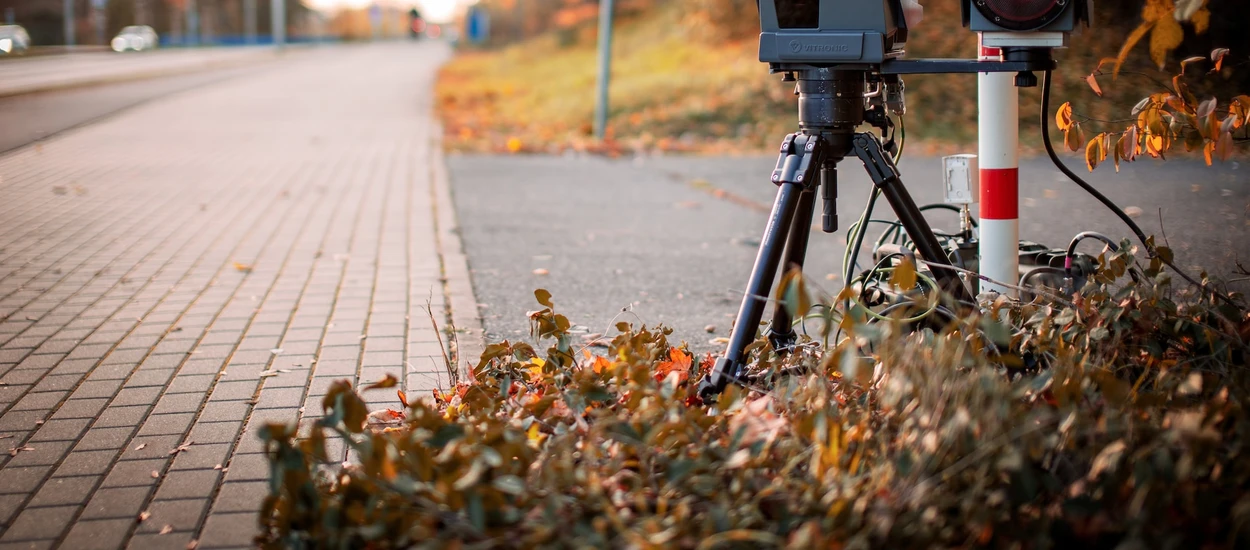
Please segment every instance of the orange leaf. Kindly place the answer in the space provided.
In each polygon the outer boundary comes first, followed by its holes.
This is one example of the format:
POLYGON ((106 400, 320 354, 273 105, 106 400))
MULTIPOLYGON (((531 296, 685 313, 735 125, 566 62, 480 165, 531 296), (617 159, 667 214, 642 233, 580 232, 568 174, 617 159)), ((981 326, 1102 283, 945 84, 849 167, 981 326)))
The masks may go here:
POLYGON ((1150 46, 1150 57, 1161 70, 1165 65, 1167 54, 1179 46, 1183 39, 1184 31, 1174 18, 1166 17, 1158 20, 1151 31, 1150 46))
POLYGON ((1056 124, 1059 130, 1066 132, 1072 127, 1072 108, 1069 102, 1064 102, 1058 109, 1055 116, 1056 124))
POLYGON ((1103 148, 1103 139, 1105 134, 1100 133, 1090 140, 1086 146, 1085 157, 1088 169, 1092 172, 1100 162, 1106 158, 1106 154, 1103 148))
POLYGON ((1190 21, 1193 25, 1196 34, 1204 34, 1209 27, 1211 14, 1207 8, 1203 7, 1195 12, 1190 18, 1190 21))
POLYGON ((1119 70, 1132 48, 1150 31, 1154 24, 1153 20, 1147 18, 1127 37, 1116 59, 1113 75, 1118 75, 1119 70))
POLYGON ((1212 160, 1216 145, 1214 141, 1207 141, 1204 146, 1204 159, 1207 165, 1211 166, 1214 160, 1212 160))

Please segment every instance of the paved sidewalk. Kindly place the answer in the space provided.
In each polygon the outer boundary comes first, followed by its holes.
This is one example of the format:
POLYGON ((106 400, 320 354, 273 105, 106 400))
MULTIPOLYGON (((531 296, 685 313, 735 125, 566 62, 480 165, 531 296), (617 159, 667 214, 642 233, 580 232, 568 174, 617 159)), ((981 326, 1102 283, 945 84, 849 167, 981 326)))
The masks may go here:
MULTIPOLYGON (((255 431, 266 422, 317 418, 320 397, 337 378, 369 383, 393 373, 412 394, 448 382, 439 343, 425 306, 444 324, 448 303, 472 299, 448 208, 437 204, 447 196, 429 114, 434 71, 447 52, 438 43, 344 48, 286 60, 265 73, 166 98, 0 158, 0 548, 167 548, 248 546, 256 531, 256 511, 267 490, 268 467, 255 431)), ((366 397, 397 407, 394 393, 378 391, 366 397)), ((456 318, 466 325, 474 319, 458 309, 456 318)))

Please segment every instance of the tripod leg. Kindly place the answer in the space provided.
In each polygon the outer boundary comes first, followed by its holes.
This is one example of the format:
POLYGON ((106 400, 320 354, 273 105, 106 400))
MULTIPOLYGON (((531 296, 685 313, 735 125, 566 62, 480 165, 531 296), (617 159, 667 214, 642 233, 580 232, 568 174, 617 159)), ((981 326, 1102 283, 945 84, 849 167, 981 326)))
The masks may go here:
POLYGON ((955 271, 951 270, 948 256, 912 198, 903 186, 897 168, 891 160, 883 154, 881 144, 874 135, 861 133, 854 138, 854 151, 863 162, 868 173, 898 216, 900 222, 934 275, 940 286, 958 300, 969 301, 973 299, 963 282, 955 271))
MULTIPOLYGON (((791 222, 784 255, 783 273, 796 269, 802 270, 805 258, 814 212, 816 193, 813 189, 800 193, 795 214, 791 222)), ((768 335, 769 340, 775 350, 782 352, 793 348, 798 337, 792 327, 793 315, 803 315, 807 312, 790 312, 783 302, 779 302, 774 305, 774 312, 768 335)))
MULTIPOLYGON (((759 247, 746 292, 737 315, 725 356, 718 360, 709 376, 700 385, 699 394, 706 397, 719 393, 730 383, 737 380, 740 371, 745 365, 745 349, 755 338, 782 254, 786 233, 792 226, 796 210, 804 195, 810 196, 811 192, 806 190, 804 184, 787 182, 780 185, 772 210, 759 247)), ((809 206, 808 215, 810 220, 811 210, 809 206)))

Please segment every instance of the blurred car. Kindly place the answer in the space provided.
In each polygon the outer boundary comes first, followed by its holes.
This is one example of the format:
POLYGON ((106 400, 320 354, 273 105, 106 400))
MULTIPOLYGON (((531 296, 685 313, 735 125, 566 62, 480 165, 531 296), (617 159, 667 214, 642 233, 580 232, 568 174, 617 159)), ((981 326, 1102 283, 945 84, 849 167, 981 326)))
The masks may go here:
POLYGON ((30 46, 30 38, 26 30, 22 27, 18 25, 0 25, 0 56, 18 54, 26 52, 30 46))
POLYGON ((158 44, 158 35, 152 27, 144 25, 126 26, 112 39, 111 44, 112 49, 117 52, 134 51, 142 51, 156 48, 158 44))

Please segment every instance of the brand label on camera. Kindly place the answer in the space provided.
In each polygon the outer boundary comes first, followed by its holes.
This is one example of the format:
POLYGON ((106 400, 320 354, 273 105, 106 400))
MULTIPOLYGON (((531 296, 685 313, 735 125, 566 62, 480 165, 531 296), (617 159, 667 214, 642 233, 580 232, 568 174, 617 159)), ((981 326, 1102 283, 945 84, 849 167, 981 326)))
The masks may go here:
POLYGON ((818 35, 809 35, 779 34, 775 36, 776 42, 776 52, 782 59, 801 60, 858 60, 862 56, 864 34, 858 33, 822 33, 818 35))

